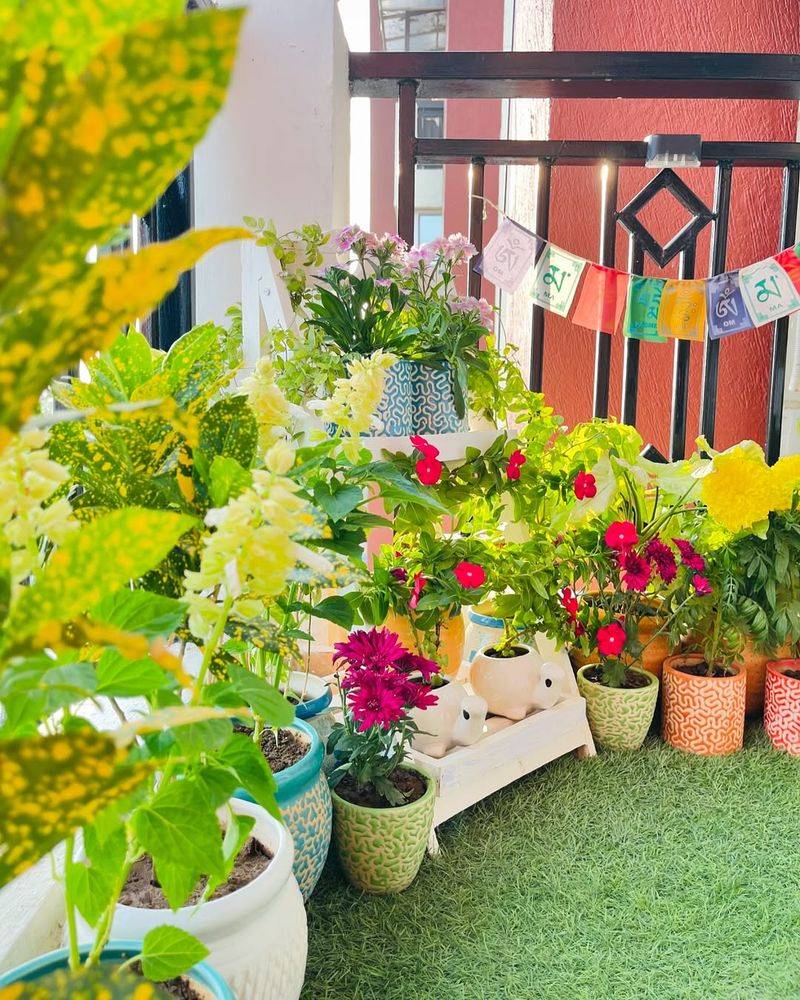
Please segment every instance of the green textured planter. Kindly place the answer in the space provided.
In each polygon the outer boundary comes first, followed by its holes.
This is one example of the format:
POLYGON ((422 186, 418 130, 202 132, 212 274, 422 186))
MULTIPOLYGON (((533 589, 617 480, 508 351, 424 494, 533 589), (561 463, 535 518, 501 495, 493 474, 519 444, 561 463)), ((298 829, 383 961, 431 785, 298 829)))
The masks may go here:
POLYGON ((332 789, 334 838, 340 863, 348 880, 357 888, 375 894, 399 893, 410 886, 419 871, 432 825, 435 799, 435 781, 419 768, 400 765, 418 773, 427 783, 426 793, 414 803, 392 808, 369 808, 349 803, 332 789))
POLYGON ((598 744, 610 750, 634 750, 640 748, 652 723, 658 695, 659 682, 655 675, 638 668, 629 668, 648 679, 649 683, 646 687, 630 689, 609 687, 586 679, 585 672, 598 665, 589 663, 578 670, 577 679, 579 691, 586 701, 588 721, 593 735, 598 744))

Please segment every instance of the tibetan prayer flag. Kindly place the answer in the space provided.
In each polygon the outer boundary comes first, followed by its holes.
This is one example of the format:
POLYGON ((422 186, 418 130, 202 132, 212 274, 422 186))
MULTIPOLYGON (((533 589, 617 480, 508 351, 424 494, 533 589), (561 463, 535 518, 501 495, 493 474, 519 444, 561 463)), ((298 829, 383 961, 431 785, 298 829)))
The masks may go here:
POLYGON ((786 271, 775 259, 768 259, 741 269, 738 274, 745 302, 756 326, 768 323, 800 308, 800 296, 786 271))
POLYGON ((538 250, 545 245, 540 237, 505 217, 484 249, 479 267, 474 268, 497 287, 508 292, 516 291, 535 260, 538 250))
POLYGON ((703 280, 667 280, 661 295, 658 317, 658 332, 662 337, 696 341, 702 341, 704 337, 706 305, 704 284, 703 280))
POLYGON ((753 328, 756 324, 748 312, 741 291, 738 271, 732 271, 707 278, 705 282, 706 290, 708 335, 710 339, 720 339, 729 335, 753 328))
POLYGON ((783 250, 773 258, 787 273, 795 288, 800 291, 800 257, 798 257, 798 245, 783 250))
POLYGON ((611 334, 617 330, 625 307, 629 277, 627 273, 590 262, 586 269, 571 321, 579 325, 611 334))
POLYGON ((534 285, 532 295, 535 303, 562 316, 567 316, 585 266, 587 262, 582 258, 576 256, 548 243, 539 258, 534 275, 534 285))
POLYGON ((661 337, 658 332, 658 317, 663 288, 666 283, 665 279, 645 277, 631 275, 628 289, 628 293, 623 331, 625 336, 643 340, 664 342, 665 338, 661 337))

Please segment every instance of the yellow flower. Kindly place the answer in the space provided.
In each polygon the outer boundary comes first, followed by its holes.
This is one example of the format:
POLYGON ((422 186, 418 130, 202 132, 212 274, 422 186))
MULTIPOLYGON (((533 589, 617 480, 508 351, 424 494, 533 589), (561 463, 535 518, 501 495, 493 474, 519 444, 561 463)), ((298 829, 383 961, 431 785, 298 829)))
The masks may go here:
POLYGON ((265 464, 267 469, 271 472, 280 475, 284 475, 290 471, 294 464, 294 449, 290 443, 284 439, 280 439, 267 450, 265 457, 265 464))
POLYGON ((242 388, 248 399, 248 403, 255 414, 259 429, 259 441, 262 449, 268 448, 278 435, 277 431, 290 427, 291 417, 290 405, 275 382, 274 369, 268 358, 260 358, 256 365, 253 374, 243 381, 242 388))
MULTIPOLYGON (((349 377, 338 379, 331 397, 323 402, 319 408, 323 420, 334 424, 351 438, 356 439, 372 429, 375 413, 382 399, 386 380, 386 372, 397 360, 395 356, 378 351, 369 357, 357 358, 349 364, 349 377)), ((357 443, 345 444, 345 453, 354 461, 359 449, 357 443)))
POLYGON ((771 469, 766 463, 762 449, 752 441, 746 441, 715 456, 709 470, 702 480, 701 494, 711 516, 722 526, 732 532, 750 528, 767 518, 770 512, 791 507, 793 493, 800 484, 800 456, 792 456, 781 460, 771 469))

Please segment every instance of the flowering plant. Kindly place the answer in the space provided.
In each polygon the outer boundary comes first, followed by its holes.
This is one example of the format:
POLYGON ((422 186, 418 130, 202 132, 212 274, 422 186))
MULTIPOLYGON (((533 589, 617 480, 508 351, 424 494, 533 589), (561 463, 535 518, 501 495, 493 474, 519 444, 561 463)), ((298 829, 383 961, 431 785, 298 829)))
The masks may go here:
POLYGON ((405 797, 392 781, 392 776, 405 758, 414 735, 419 729, 410 714, 413 709, 425 709, 437 703, 437 697, 427 684, 440 668, 434 661, 411 652, 404 647, 396 634, 386 629, 374 629, 352 632, 346 642, 336 643, 337 681, 340 689, 343 721, 334 726, 328 742, 328 752, 333 753, 337 762, 328 779, 334 788, 348 775, 360 789, 369 785, 391 805, 403 805, 405 797))

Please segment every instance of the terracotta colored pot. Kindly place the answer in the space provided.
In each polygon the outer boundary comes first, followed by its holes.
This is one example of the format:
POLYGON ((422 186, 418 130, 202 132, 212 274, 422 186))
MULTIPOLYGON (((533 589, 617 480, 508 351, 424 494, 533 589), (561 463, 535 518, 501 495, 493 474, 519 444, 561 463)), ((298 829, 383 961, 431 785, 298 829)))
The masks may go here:
POLYGON ((597 664, 587 664, 578 671, 577 683, 580 693, 586 701, 588 722, 597 744, 612 750, 634 750, 640 748, 646 736, 653 719, 658 695, 659 681, 652 673, 638 668, 630 668, 633 672, 645 677, 648 681, 647 686, 636 688, 614 688, 588 680, 585 675, 588 670, 597 664))
POLYGON ((766 676, 764 710, 764 727, 773 746, 792 755, 800 755, 800 680, 785 676, 786 669, 800 670, 800 659, 770 660, 766 666, 766 676))
POLYGON ((790 649, 784 647, 772 654, 757 651, 750 642, 747 642, 742 653, 742 662, 746 671, 746 714, 750 716, 760 714, 764 703, 764 694, 767 664, 770 660, 790 656, 790 649))
MULTIPOLYGON (((440 633, 439 649, 436 658, 442 668, 443 673, 448 676, 455 676, 458 672, 462 662, 465 637, 465 630, 463 617, 459 614, 446 620, 441 626, 440 633)), ((397 633, 402 643, 413 652, 422 653, 416 642, 412 628, 408 619, 390 612, 386 620, 386 627, 397 633)))
POLYGON ((732 669, 736 672, 726 677, 695 676, 677 669, 679 665, 703 663, 703 654, 681 653, 666 658, 663 665, 662 738, 672 746, 682 750, 702 755, 722 755, 740 750, 743 744, 745 712, 746 675, 743 665, 737 664, 732 669))
POLYGON ((433 821, 435 798, 435 781, 417 767, 411 768, 425 779, 427 788, 423 796, 413 803, 391 808, 370 808, 348 802, 332 790, 334 825, 334 838, 339 859, 347 879, 358 888, 371 893, 386 894, 402 892, 413 882, 420 868, 433 821))

